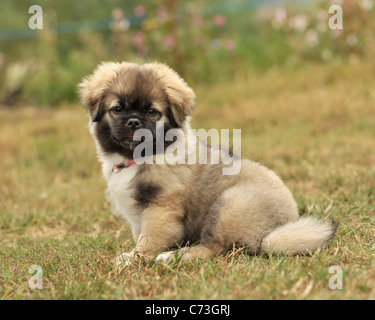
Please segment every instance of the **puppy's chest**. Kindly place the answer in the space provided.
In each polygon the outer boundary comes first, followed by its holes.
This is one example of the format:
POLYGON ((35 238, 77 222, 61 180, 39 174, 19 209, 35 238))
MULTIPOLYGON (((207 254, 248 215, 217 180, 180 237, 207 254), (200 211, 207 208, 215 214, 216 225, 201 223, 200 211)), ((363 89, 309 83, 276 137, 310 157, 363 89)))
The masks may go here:
POLYGON ((139 168, 135 165, 122 170, 118 173, 109 175, 107 179, 108 191, 113 201, 117 211, 121 216, 125 218, 131 223, 133 227, 141 227, 142 211, 151 204, 156 202, 158 198, 162 196, 164 190, 160 185, 156 184, 149 179, 147 173, 139 173, 139 168))
POLYGON ((108 191, 117 211, 121 216, 125 218, 131 223, 133 227, 138 227, 141 223, 141 214, 142 210, 134 196, 135 193, 134 180, 133 180, 137 172, 137 168, 135 166, 124 169, 119 172, 115 174, 111 174, 107 179, 108 191))

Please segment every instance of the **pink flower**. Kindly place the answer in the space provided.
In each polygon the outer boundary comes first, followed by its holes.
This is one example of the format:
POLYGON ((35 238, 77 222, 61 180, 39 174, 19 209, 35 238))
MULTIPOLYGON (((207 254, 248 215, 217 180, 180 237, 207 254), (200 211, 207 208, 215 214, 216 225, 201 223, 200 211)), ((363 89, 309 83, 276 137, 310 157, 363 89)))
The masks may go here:
POLYGON ((287 18, 287 11, 283 8, 279 8, 275 10, 274 17, 272 21, 272 25, 275 29, 279 29, 283 27, 287 18))
POLYGON ((319 40, 318 33, 313 29, 309 29, 306 33, 306 39, 309 46, 313 47, 318 45, 319 44, 319 40))
POLYGON ((132 40, 133 45, 138 48, 143 46, 145 41, 145 36, 143 32, 139 31, 140 32, 137 32, 134 36, 132 40))
POLYGON ((163 43, 165 47, 171 47, 175 46, 176 42, 176 38, 172 35, 168 35, 164 38, 163 43))
POLYGON ((308 26, 309 20, 308 16, 305 14, 298 14, 290 20, 290 26, 299 32, 303 32, 306 28, 308 26))
POLYGON ((202 16, 198 15, 194 15, 193 18, 193 25, 199 27, 203 25, 203 20, 202 16))
POLYGON ((167 13, 168 15, 167 9, 164 5, 160 5, 156 10, 158 19, 161 21, 164 21, 167 17, 167 13))
POLYGON ((227 38, 229 39, 224 39, 223 44, 224 48, 229 51, 231 51, 235 49, 236 45, 234 40, 227 38))
POLYGON ((132 40, 132 43, 136 49, 138 54, 141 56, 145 56, 147 52, 147 49, 145 45, 145 35, 143 32, 139 31, 134 36, 132 40))
POLYGON ((141 17, 145 15, 146 13, 146 11, 144 7, 140 5, 139 5, 135 7, 133 11, 134 15, 138 17, 141 17))
POLYGON ((213 18, 213 22, 215 26, 220 27, 221 27, 225 26, 227 22, 227 18, 225 16, 221 15, 215 15, 213 18))

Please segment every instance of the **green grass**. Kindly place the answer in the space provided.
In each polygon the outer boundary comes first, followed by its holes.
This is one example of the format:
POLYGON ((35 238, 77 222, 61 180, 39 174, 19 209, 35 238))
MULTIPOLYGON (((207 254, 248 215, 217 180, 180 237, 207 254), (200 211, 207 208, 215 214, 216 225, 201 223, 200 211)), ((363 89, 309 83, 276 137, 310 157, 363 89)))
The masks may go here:
POLYGON ((169 265, 140 261, 118 271, 114 266, 113 259, 121 252, 131 250, 134 244, 129 227, 115 216, 104 194, 105 186, 96 157, 94 143, 87 129, 87 118, 82 107, 75 105, 61 106, 57 109, 29 107, 0 110, 0 167, 1 173, 0 198, 0 298, 5 299, 375 299, 374 233, 375 219, 375 91, 373 87, 373 65, 358 63, 345 66, 306 66, 303 71, 272 70, 262 75, 254 74, 227 84, 196 88, 198 99, 193 119, 193 128, 242 128, 242 155, 268 166, 279 174, 294 193, 301 213, 340 221, 339 231, 329 247, 310 256, 290 256, 250 257, 242 251, 232 252, 214 259, 180 263, 169 265), (43 270, 43 290, 31 290, 28 285, 29 269, 33 265, 40 265, 43 270), (337 264, 343 268, 343 290, 332 290, 327 286, 331 275, 328 268, 337 264))

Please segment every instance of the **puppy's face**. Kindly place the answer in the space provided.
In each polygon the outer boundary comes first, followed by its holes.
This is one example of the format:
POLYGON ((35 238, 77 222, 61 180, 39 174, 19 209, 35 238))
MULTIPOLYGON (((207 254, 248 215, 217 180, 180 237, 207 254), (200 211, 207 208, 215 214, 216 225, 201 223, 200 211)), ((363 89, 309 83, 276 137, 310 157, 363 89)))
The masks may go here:
POLYGON ((164 132, 172 128, 182 127, 193 109, 195 97, 193 92, 175 72, 164 65, 154 63, 142 65, 127 63, 105 63, 100 65, 92 75, 87 78, 79 85, 82 102, 90 114, 94 127, 94 133, 104 152, 120 154, 131 159, 133 150, 142 141, 134 141, 136 129, 146 129, 151 132, 155 142, 156 134, 156 121, 164 121, 164 132))
POLYGON ((93 120, 96 124, 96 136, 105 152, 116 152, 124 155, 129 158, 136 145, 142 142, 135 140, 135 134, 138 129, 146 129, 150 131, 155 141, 156 135, 156 121, 164 121, 165 129, 169 129, 178 125, 169 109, 169 102, 165 93, 161 85, 156 79, 137 68, 126 73, 120 74, 111 84, 102 97, 93 120))

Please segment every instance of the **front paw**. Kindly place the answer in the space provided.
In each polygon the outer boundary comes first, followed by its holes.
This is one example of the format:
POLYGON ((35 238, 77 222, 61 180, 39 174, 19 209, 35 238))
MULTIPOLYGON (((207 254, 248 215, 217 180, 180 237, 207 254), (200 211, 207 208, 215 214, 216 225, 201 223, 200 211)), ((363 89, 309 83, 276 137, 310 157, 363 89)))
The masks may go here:
POLYGON ((127 266, 131 264, 136 258, 137 257, 134 251, 132 251, 128 253, 127 252, 123 253, 115 258, 115 265, 118 266, 127 266))

